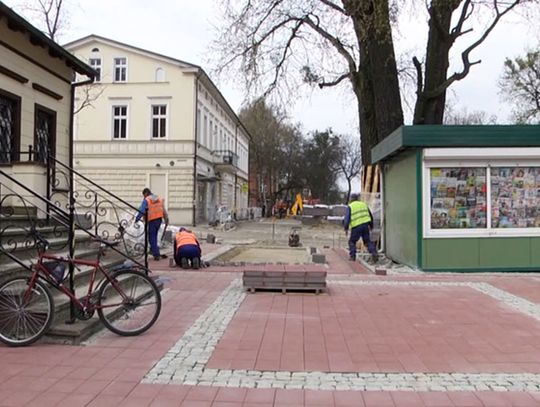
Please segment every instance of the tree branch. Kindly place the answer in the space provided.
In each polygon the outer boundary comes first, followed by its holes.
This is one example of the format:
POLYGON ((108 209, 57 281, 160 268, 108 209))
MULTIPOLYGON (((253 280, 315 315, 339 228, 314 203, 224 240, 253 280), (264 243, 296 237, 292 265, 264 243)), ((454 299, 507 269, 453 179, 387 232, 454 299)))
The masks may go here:
POLYGON ((416 70, 417 76, 417 89, 416 94, 417 94, 419 98, 421 94, 422 96, 423 88, 423 76, 422 67, 420 62, 416 56, 414 56, 413 59, 413 64, 416 70))
POLYGON ((471 0, 465 0, 458 21, 453 29, 451 29, 450 34, 452 41, 455 41, 459 36, 467 33, 472 31, 472 28, 465 31, 462 31, 463 25, 467 19, 471 16, 474 9, 474 4, 471 3, 471 0), (469 12, 468 10, 469 6, 471 7, 469 12))
POLYGON ((272 82, 268 87, 267 91, 265 92, 265 96, 272 90, 273 90, 277 83, 281 69, 287 58, 288 51, 290 50, 292 42, 297 36, 298 30, 300 29, 304 22, 303 20, 299 20, 295 26, 293 27, 292 32, 283 50, 281 57, 279 61, 276 65, 274 69, 274 78, 272 82))
POLYGON ((463 64, 463 69, 461 72, 457 72, 452 75, 445 81, 435 89, 425 94, 427 98, 432 98, 441 94, 455 82, 461 80, 467 76, 472 66, 481 63, 481 60, 470 62, 470 53, 480 45, 481 45, 495 27, 502 17, 519 4, 521 0, 513 0, 507 8, 501 12, 498 7, 498 1, 494 0, 494 7, 496 12, 496 16, 492 22, 484 32, 481 37, 462 52, 461 57, 463 64))
POLYGON ((319 88, 321 89, 325 87, 330 87, 338 85, 341 82, 345 79, 347 79, 351 77, 351 73, 349 72, 343 74, 334 80, 329 82, 325 81, 322 82, 318 84, 319 88))
POLYGON ((357 71, 357 66, 355 61, 353 57, 346 49, 339 39, 333 36, 325 30, 323 29, 311 19, 306 15, 305 20, 306 24, 319 34, 331 44, 332 44, 339 54, 341 54, 346 60, 349 67, 349 72, 352 73, 357 71))
POLYGON ((319 0, 319 1, 336 11, 337 11, 346 16, 349 16, 345 9, 332 2, 329 0, 319 0))

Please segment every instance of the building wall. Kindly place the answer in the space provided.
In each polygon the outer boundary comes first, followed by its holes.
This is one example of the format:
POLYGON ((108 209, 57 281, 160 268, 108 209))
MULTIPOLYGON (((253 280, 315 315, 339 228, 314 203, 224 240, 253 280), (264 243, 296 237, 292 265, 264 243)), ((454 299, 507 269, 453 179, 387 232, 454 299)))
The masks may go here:
MULTIPOLYGON (((193 209, 193 167, 195 123, 194 101, 195 95, 195 77, 193 73, 186 73, 176 65, 158 58, 151 58, 126 48, 116 47, 98 40, 77 48, 74 52, 82 59, 101 58, 101 81, 91 92, 102 92, 98 99, 92 102, 92 107, 85 108, 76 115, 75 154, 75 167, 85 175, 137 207, 141 203, 143 187, 151 187, 151 176, 162 175, 166 182, 165 191, 157 191, 165 200, 171 223, 187 225, 192 223, 193 209), (163 139, 151 138, 151 108, 152 104, 167 104, 167 137, 163 139), (126 139, 113 139, 112 117, 113 105, 128 105, 128 127, 126 139), (127 61, 127 83, 113 83, 114 58, 125 57, 127 61), (92 52, 97 47, 100 52, 92 52), (161 69, 160 77, 156 74, 161 69)), ((84 99, 84 89, 78 92, 79 103, 84 99)))
MULTIPOLYGON (((19 97, 21 105, 20 119, 20 150, 27 151, 29 145, 34 145, 35 116, 35 105, 38 104, 56 113, 56 158, 69 165, 70 97, 71 86, 70 82, 74 75, 73 70, 65 65, 65 61, 49 56, 47 49, 31 44, 28 36, 18 31, 9 30, 5 19, 0 19, 0 65, 28 79, 27 83, 21 83, 5 75, 0 73, 0 90, 8 92, 19 97), (52 91, 61 96, 60 100, 33 89, 32 84, 38 84, 52 91)), ((43 165, 31 163, 13 166, 2 166, 3 170, 16 176, 21 182, 34 191, 46 195, 46 170, 43 165)), ((20 155, 20 161, 28 161, 28 155, 20 155)), ((18 191, 24 196, 30 198, 26 192, 18 191)), ((44 209, 36 200, 35 205, 44 209)), ((2 179, 2 183, 9 183, 2 179)))
MULTIPOLYGON (((92 92, 102 91, 100 97, 92 103, 92 107, 84 109, 77 115, 77 124, 76 141, 112 141, 112 106, 122 104, 128 105, 128 139, 118 141, 140 141, 165 142, 169 140, 193 141, 194 129, 194 109, 193 105, 195 80, 193 73, 186 73, 180 68, 166 61, 147 57, 125 48, 114 47, 105 43, 94 41, 72 50, 83 60, 87 61, 91 58, 101 58, 101 80, 92 92), (166 140, 156 140, 151 138, 151 105, 157 103, 168 104, 168 136, 166 140), (113 83, 113 60, 124 56, 127 60, 127 83, 113 83), (164 73, 164 82, 157 81, 156 72, 160 68, 164 73), (96 47, 100 52, 92 52, 96 47)), ((84 89, 76 93, 79 104, 84 98, 84 89)))
MULTIPOLYGON (((97 183, 101 180, 98 167, 104 171, 131 168, 139 174, 164 174, 167 183, 164 194, 172 223, 192 224, 194 212, 198 222, 207 221, 217 206, 227 205, 232 209, 235 202, 223 201, 221 191, 228 189, 226 184, 238 169, 239 181, 247 179, 248 139, 246 134, 239 131, 235 119, 224 106, 216 89, 197 79, 197 69, 185 64, 125 45, 95 38, 88 41, 72 45, 70 49, 83 60, 101 58, 101 82, 90 90, 91 94, 101 93, 98 99, 76 115, 75 152, 75 167, 86 175, 92 174, 97 183), (151 138, 151 108, 152 104, 167 104, 167 137, 163 139, 151 138), (128 130, 126 139, 113 139, 113 109, 115 105, 128 105, 128 130), (240 169, 224 166, 216 167, 215 150, 230 150, 235 154, 238 147, 240 169), (126 83, 113 83, 114 58, 127 58, 127 72, 126 83), (210 187, 210 182, 224 184, 210 187), (194 170, 194 158, 197 164, 194 170), (194 178, 196 172, 198 183, 194 178)), ((149 185, 149 175, 145 185, 131 185, 136 191, 130 203, 139 202, 141 188, 149 185)), ((248 204, 243 195, 239 195, 235 205, 248 204)), ((112 192, 124 193, 116 184, 109 184, 112 192)), ((85 92, 82 88, 77 95, 80 103, 84 100, 85 92)))
POLYGON ((410 151, 384 164, 384 213, 385 235, 385 247, 386 255, 394 261, 412 266, 417 266, 417 222, 418 218, 417 207, 416 152, 410 151))

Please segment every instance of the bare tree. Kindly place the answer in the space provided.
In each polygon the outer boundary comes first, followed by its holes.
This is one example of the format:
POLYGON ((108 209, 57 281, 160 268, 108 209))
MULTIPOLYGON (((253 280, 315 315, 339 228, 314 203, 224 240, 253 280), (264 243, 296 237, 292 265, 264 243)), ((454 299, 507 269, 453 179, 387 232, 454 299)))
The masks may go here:
POLYGON ((513 117, 518 123, 528 123, 533 122, 538 123, 540 120, 540 51, 530 51, 523 57, 518 57, 513 60, 506 58, 504 65, 504 71, 501 79, 499 85, 501 92, 505 99, 514 106, 513 117))
POLYGON ((53 41, 57 41, 64 31, 68 29, 70 1, 65 0, 30 0, 24 2, 21 6, 21 10, 30 17, 35 20, 37 24, 53 41))
POLYGON ((93 83, 92 84, 84 85, 77 88, 77 104, 74 109, 74 114, 77 114, 84 109, 88 107, 93 107, 93 102, 100 98, 107 87, 103 84, 93 83))
POLYGON ((459 110, 457 110, 452 106, 447 105, 445 110, 444 117, 444 124, 449 125, 476 125, 497 124, 497 117, 494 115, 489 115, 484 111, 477 110, 469 111, 465 106, 459 110))
MULTIPOLYGON (((284 93, 293 92, 303 83, 315 84, 323 88, 349 83, 357 99, 363 163, 369 163, 369 154, 372 147, 403 123, 403 114, 391 25, 404 2, 396 0, 275 0, 242 1, 224 0, 224 23, 214 46, 220 54, 217 71, 222 74, 227 72, 242 78, 252 94, 284 93), (237 75, 239 69, 245 76, 237 75)), ((442 124, 447 89, 456 82, 465 78, 473 66, 481 62, 471 58, 472 52, 482 44, 503 17, 519 6, 528 3, 538 3, 538 0, 426 0, 429 19, 425 58, 414 57, 413 62, 416 73, 416 97, 414 117, 414 124, 442 124), (462 63, 461 69, 448 75, 450 52, 457 39, 474 36, 459 55, 462 63)))
POLYGON ((346 136, 341 136, 339 140, 340 152, 339 160, 337 164, 338 165, 337 169, 339 174, 344 178, 347 184, 347 197, 346 202, 349 202, 350 195, 352 190, 352 180, 359 175, 361 167, 361 155, 360 140, 356 137, 348 135, 346 136))

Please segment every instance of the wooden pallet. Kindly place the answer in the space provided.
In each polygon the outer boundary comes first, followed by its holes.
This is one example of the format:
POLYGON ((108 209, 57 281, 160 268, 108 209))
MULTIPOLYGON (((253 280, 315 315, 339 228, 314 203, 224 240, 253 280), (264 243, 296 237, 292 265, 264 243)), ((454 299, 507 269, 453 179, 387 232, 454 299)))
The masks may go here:
POLYGON ((327 272, 318 270, 306 271, 273 271, 245 270, 243 273, 243 286, 252 293, 256 290, 281 290, 284 295, 288 291, 313 291, 317 294, 326 289, 326 278, 327 272))

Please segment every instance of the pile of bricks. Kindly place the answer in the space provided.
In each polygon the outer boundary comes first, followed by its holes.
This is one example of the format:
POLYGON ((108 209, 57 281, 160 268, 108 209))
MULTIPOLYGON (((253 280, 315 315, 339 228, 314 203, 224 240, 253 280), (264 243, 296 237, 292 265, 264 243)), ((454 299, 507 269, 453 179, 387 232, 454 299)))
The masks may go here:
POLYGON ((243 273, 243 286, 251 292, 258 290, 281 290, 284 294, 288 291, 294 291, 298 290, 313 291, 317 294, 326 288, 326 278, 327 272, 319 270, 303 271, 274 271, 252 270, 245 270, 243 273))

